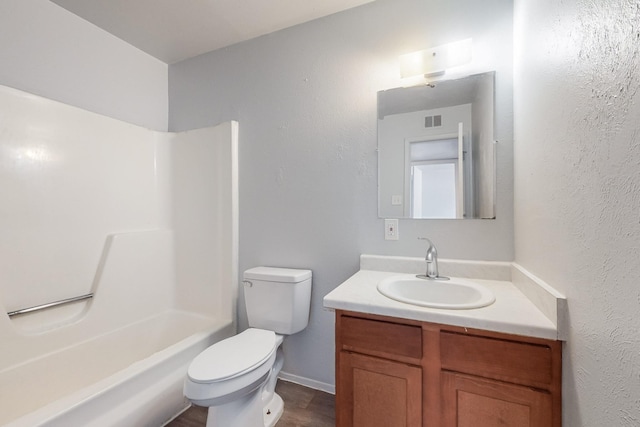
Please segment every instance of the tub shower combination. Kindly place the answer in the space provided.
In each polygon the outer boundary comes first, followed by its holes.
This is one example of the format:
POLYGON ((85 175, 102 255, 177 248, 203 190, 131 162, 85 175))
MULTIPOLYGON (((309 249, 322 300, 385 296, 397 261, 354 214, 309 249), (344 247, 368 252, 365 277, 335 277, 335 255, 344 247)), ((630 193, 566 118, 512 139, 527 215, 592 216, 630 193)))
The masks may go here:
POLYGON ((188 405, 181 391, 189 362, 208 346, 235 333, 235 304, 237 288, 237 122, 224 123, 215 127, 179 133, 152 131, 5 87, 0 87, 0 178, 6 190, 0 216, 0 426, 73 426, 163 425, 188 405))

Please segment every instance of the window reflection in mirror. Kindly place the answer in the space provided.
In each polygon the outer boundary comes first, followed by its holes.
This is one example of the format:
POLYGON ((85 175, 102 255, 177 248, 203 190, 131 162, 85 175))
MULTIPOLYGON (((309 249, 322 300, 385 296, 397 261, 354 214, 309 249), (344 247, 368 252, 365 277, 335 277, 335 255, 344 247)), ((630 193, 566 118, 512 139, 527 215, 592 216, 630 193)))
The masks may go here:
POLYGON ((379 216, 385 218, 495 218, 495 146, 493 138, 494 105, 494 72, 421 86, 392 89, 378 93, 379 210, 379 216))

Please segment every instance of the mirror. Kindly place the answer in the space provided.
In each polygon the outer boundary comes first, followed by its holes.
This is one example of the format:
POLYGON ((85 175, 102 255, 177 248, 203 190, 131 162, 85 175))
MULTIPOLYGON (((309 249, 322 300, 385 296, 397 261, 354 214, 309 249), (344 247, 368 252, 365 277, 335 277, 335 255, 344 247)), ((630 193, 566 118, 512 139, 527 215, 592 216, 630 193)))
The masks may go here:
POLYGON ((494 115, 494 86, 495 72, 488 72, 458 79, 435 82, 420 86, 392 89, 378 92, 378 198, 379 216, 383 218, 417 218, 432 219, 495 218, 495 166, 494 115))

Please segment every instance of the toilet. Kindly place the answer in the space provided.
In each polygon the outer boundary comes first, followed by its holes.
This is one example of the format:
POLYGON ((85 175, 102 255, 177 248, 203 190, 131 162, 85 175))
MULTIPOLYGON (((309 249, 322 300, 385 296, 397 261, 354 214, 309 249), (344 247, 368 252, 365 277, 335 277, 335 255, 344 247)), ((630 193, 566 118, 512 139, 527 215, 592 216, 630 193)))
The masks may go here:
POLYGON ((245 271, 243 277, 244 292, 249 328, 239 334, 216 343, 206 349, 195 358, 189 366, 184 385, 184 394, 194 405, 209 407, 206 427, 273 427, 282 414, 284 407, 282 398, 275 393, 276 380, 283 364, 283 353, 280 347, 285 335, 292 335, 304 329, 308 324, 310 304, 312 274, 311 270, 267 267, 257 267, 245 271))

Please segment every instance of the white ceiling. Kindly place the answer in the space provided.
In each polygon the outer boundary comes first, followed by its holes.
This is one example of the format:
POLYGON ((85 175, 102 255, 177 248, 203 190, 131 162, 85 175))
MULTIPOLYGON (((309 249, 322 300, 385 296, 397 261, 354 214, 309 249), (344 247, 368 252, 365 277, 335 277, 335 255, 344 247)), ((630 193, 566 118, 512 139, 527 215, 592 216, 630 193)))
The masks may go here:
POLYGON ((164 62, 170 64, 227 46, 361 5, 375 0, 50 0, 64 8, 164 62))

